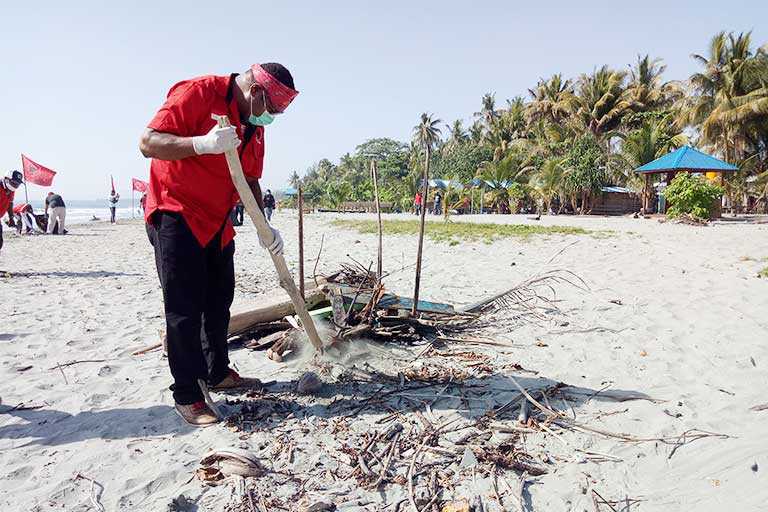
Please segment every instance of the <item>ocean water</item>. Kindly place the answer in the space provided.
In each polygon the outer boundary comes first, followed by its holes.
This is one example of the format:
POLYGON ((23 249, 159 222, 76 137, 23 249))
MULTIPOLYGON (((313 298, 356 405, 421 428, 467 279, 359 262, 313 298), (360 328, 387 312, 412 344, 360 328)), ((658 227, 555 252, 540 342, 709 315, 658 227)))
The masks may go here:
MULTIPOLYGON (((64 198, 66 205, 66 225, 84 224, 93 221, 94 217, 102 221, 109 221, 110 215, 107 199, 101 200, 71 200, 65 197, 64 198)), ((140 208, 138 196, 135 201, 135 208, 132 209, 130 197, 126 200, 121 197, 116 210, 116 219, 142 218, 143 214, 140 208)), ((43 201, 39 201, 31 200, 30 203, 33 207, 36 214, 41 214, 44 210, 44 205, 43 201)))

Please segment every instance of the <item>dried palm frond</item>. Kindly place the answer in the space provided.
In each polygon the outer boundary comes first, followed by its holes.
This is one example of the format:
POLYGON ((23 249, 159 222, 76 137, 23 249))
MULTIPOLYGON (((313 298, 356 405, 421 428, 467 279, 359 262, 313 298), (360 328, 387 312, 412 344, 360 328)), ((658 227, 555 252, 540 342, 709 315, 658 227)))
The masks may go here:
POLYGON ((555 285, 567 284, 581 290, 588 290, 588 286, 584 280, 574 273, 565 269, 555 269, 543 272, 528 278, 510 289, 474 304, 463 309, 462 312, 471 313, 488 313, 499 310, 523 310, 536 316, 541 316, 541 309, 560 311, 555 303, 556 297, 555 285))

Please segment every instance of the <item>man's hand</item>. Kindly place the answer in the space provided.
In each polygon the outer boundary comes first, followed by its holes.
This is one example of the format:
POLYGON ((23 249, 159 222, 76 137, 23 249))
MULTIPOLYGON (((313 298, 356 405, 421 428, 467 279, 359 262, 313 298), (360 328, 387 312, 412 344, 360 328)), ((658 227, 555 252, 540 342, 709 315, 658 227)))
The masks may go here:
POLYGON ((192 137, 192 142, 195 153, 199 155, 206 154, 220 154, 232 149, 238 147, 241 142, 234 127, 230 126, 226 127, 222 127, 214 126, 206 135, 200 136, 192 137))
POLYGON ((259 240, 261 247, 267 250, 271 253, 276 256, 283 254, 283 241, 281 236, 278 230, 271 226, 269 226, 269 230, 270 229, 274 238, 269 245, 259 236, 259 240))

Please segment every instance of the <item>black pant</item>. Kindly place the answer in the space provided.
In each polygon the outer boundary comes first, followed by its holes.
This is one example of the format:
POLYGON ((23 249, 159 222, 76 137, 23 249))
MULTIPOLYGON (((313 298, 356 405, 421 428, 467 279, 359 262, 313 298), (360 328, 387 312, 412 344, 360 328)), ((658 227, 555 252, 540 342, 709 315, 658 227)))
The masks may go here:
POLYGON ((116 207, 110 207, 110 217, 111 215, 110 221, 111 223, 115 223, 115 221, 116 207))
POLYGON ((163 291, 169 363, 174 382, 171 388, 175 401, 179 404, 190 404, 203 399, 197 380, 202 378, 211 386, 219 383, 226 377, 229 365, 227 335, 230 314, 229 310, 234 297, 234 240, 222 249, 221 242, 222 228, 205 248, 201 247, 180 214, 157 211, 146 228, 154 249, 157 269, 163 291))

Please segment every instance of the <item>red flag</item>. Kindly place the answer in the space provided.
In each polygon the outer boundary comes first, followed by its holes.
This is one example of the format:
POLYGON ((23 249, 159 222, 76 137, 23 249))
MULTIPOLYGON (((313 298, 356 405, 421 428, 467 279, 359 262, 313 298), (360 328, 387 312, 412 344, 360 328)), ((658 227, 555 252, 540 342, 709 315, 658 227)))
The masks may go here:
POLYGON ((42 186, 50 186, 56 173, 56 172, 33 161, 22 154, 21 157, 24 177, 25 181, 42 186))
POLYGON ((148 189, 149 185, 148 183, 138 179, 134 178, 132 178, 132 188, 134 191, 141 192, 146 192, 148 189))

